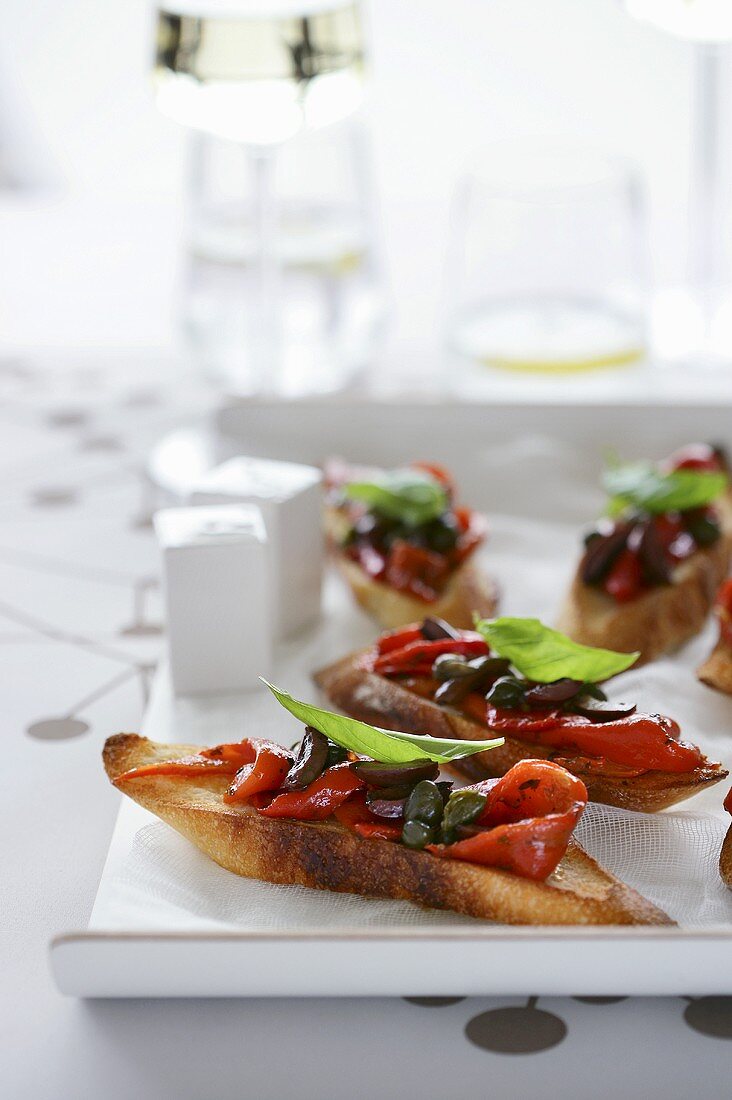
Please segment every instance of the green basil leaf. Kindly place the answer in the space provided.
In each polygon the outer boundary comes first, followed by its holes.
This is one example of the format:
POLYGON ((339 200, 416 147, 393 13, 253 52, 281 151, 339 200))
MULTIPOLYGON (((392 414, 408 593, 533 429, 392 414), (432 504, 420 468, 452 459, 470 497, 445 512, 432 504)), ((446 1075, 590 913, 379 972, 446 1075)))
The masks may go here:
POLYGON ((313 727, 340 746, 385 764, 404 763, 418 759, 427 758, 438 763, 444 763, 503 745, 503 738, 479 741, 451 740, 384 730, 356 720, 327 711, 295 699, 288 693, 281 690, 262 678, 262 682, 270 689, 280 704, 302 722, 313 727))
POLYGON ((612 466, 606 470, 603 477, 604 486, 610 497, 610 513, 615 514, 627 507, 634 507, 653 514, 658 514, 670 511, 681 511, 703 507, 711 503, 725 491, 728 480, 725 472, 717 472, 683 469, 664 473, 648 462, 612 466))
POLYGON ((543 625, 538 619, 501 617, 493 620, 477 620, 476 628, 486 640, 492 652, 511 661, 512 665, 527 679, 542 683, 550 683, 565 677, 585 682, 603 681, 628 669, 639 656, 638 652, 626 654, 578 644, 559 632, 543 625))
POLYGON ((371 481, 349 482, 343 488, 343 493, 349 499, 363 502, 372 510, 388 518, 397 520, 414 527, 427 523, 443 514, 448 506, 448 498, 444 487, 435 479, 417 470, 399 469, 388 471, 371 481))

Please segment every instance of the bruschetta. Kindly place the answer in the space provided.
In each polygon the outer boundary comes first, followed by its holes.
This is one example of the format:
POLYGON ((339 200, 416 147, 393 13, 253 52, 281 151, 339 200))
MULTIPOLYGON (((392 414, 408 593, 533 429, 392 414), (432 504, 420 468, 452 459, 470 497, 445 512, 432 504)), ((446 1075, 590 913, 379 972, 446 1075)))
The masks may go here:
POLYGON ((451 767, 471 780, 502 775, 524 758, 556 760, 584 782, 591 800, 645 813, 662 810, 725 778, 728 773, 719 763, 710 762, 696 746, 681 741, 677 722, 657 714, 638 714, 634 705, 608 702, 598 683, 632 665, 636 654, 614 654, 578 645, 535 620, 501 619, 479 624, 481 632, 457 630, 429 620, 382 636, 373 646, 349 656, 315 674, 315 680, 332 704, 356 718, 388 728, 470 740, 494 734, 505 738, 500 748, 454 761, 451 767), (522 656, 532 644, 534 656, 544 648, 545 670, 522 656))
POLYGON ((583 784, 561 767, 546 761, 524 761, 502 780, 456 791, 438 779, 438 764, 420 756, 387 764, 344 750, 324 733, 339 718, 319 710, 329 721, 306 728, 297 753, 262 739, 206 748, 190 745, 157 744, 130 733, 108 738, 102 754, 107 775, 119 790, 172 826, 213 860, 233 873, 270 882, 410 901, 481 918, 519 924, 671 924, 667 915, 600 867, 570 836, 587 800, 583 784))
POLYGON ((727 579, 718 591, 715 608, 719 623, 719 634, 717 642, 709 656, 697 670, 697 675, 700 680, 712 688, 728 694, 732 694, 732 579, 727 579))
POLYGON ((497 611, 497 586, 475 559, 475 551, 485 540, 488 531, 485 516, 457 504, 455 488, 449 475, 439 466, 416 463, 406 468, 388 471, 358 471, 333 462, 326 469, 327 498, 325 512, 326 533, 333 558, 359 605, 383 627, 393 628, 430 613, 459 626, 469 627, 474 612, 489 616, 497 611))
POLYGON ((584 552, 558 621, 558 628, 578 642, 620 650, 638 650, 640 665, 676 648, 700 631, 711 609, 715 594, 729 566, 732 524, 726 462, 720 449, 694 444, 675 453, 666 462, 656 466, 640 464, 610 468, 604 480, 610 496, 609 513, 586 535, 584 552))
MULTIPOLYGON (((722 845, 720 854, 719 867, 721 877, 728 888, 732 889, 732 825, 730 825, 722 845)), ((724 802, 724 808, 732 815, 732 790, 731 788, 724 802)))

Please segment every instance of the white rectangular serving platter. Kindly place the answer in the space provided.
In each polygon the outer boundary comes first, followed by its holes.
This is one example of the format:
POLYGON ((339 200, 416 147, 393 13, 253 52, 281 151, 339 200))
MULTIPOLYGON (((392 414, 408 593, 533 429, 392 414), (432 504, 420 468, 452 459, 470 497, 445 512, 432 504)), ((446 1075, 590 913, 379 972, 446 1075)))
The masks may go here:
MULTIPOLYGON (((82 997, 243 996, 732 994, 732 921, 696 928, 512 928, 430 913, 396 922, 361 917, 340 924, 311 915, 289 927, 255 919, 245 926, 195 905, 186 907, 146 884, 131 889, 124 872, 134 847, 155 820, 127 800, 122 804, 89 929, 55 938, 50 961, 60 991, 82 997)), ((217 435, 218 458, 237 451, 318 462, 334 452, 385 465, 422 456, 449 464, 468 488, 463 497, 488 512, 514 516, 518 538, 535 517, 567 522, 567 546, 575 546, 575 523, 591 519, 602 502, 595 485, 601 447, 613 445, 627 455, 662 454, 687 440, 711 438, 732 443, 728 409, 501 408, 416 404, 395 418, 395 406, 372 402, 361 405, 330 400, 311 404, 241 405, 226 417, 227 436, 217 435), (638 438, 646 426, 652 439, 644 449, 638 438)), ((262 695, 174 701, 165 669, 159 675, 142 732, 156 740, 216 743, 233 729, 240 737, 253 726, 264 736, 262 695)), ((305 692, 323 646, 326 660, 342 652, 342 640, 326 615, 318 630, 295 639, 278 658, 278 672, 288 676, 287 688, 305 692)), ((698 709, 703 747, 732 764, 732 701, 690 686, 684 721, 698 709)), ((499 524, 495 542, 505 573, 508 613, 551 615, 560 591, 544 594, 544 606, 533 607, 546 585, 539 547, 536 570, 517 593, 509 591, 511 543, 499 524)), ((682 658, 693 686, 693 666, 714 637, 711 625, 682 658)), ((351 649, 373 638, 374 626, 354 613, 351 649)), ((724 792, 718 786, 688 807, 718 814, 724 792)), ((647 672, 649 704, 656 688, 654 666, 647 672)))

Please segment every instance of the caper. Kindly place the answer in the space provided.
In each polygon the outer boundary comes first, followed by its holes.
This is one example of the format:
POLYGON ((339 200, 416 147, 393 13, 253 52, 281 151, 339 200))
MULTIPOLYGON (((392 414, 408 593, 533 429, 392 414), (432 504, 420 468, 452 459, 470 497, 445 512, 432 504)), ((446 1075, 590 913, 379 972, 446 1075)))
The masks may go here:
POLYGON ((719 539, 721 532, 719 524, 713 519, 708 516, 695 514, 685 517, 685 523, 686 529, 693 538, 697 545, 703 548, 713 545, 719 539))
POLYGON ((466 659, 456 654, 444 653, 435 659, 432 669, 432 674, 434 678, 441 682, 459 678, 463 676, 470 676, 472 671, 470 668, 466 659))
POLYGON ((448 680, 440 684, 434 696, 434 702, 444 705, 455 705, 462 701, 470 692, 473 688, 473 684, 472 677, 464 677, 456 679, 448 680))
POLYGON ((328 740, 328 755, 326 769, 346 761, 348 757, 348 750, 328 740))
POLYGON ((407 847, 413 849, 422 849, 429 843, 435 842, 436 832, 434 829, 420 821, 414 820, 405 821, 402 831, 401 839, 403 844, 407 847))
POLYGON ((448 844, 453 843, 456 838, 456 830, 461 826, 471 824, 482 813, 487 801, 486 796, 477 791, 466 789, 454 791, 450 796, 445 806, 442 827, 442 842, 448 844))
POLYGON ((444 806, 441 792, 435 783, 429 780, 422 780, 414 787, 405 804, 404 811, 405 822, 414 820, 422 822, 427 825, 437 827, 442 819, 444 806))
POLYGON ((487 694, 487 700, 492 706, 508 709, 515 709, 523 703, 525 695, 525 686, 516 677, 508 675, 498 678, 487 694))
POLYGON ((455 548, 460 534, 460 529, 454 517, 448 513, 421 527, 421 536, 427 548, 438 553, 445 553, 455 548))

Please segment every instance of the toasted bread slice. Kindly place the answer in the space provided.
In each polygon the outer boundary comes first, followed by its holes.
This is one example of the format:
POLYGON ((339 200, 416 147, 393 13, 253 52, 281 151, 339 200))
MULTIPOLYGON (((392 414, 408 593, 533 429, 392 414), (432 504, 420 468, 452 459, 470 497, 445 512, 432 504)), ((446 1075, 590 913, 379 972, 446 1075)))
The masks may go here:
MULTIPOLYGON (((501 870, 439 858, 385 840, 363 839, 337 822, 304 822, 261 817, 252 807, 226 805, 222 798, 229 781, 218 776, 181 778, 154 776, 117 781, 120 790, 178 831, 222 867, 239 875, 282 884, 296 884, 312 888, 411 901, 434 908, 447 908, 466 915, 514 924, 636 924, 667 925, 673 923, 666 914, 601 868, 580 846, 573 841, 556 871, 544 882, 535 882, 501 870)), ((106 740, 103 755, 105 768, 112 783, 130 768, 195 752, 196 746, 158 744, 133 734, 120 734, 106 740)))
POLYGON ((498 603, 498 591, 495 582, 486 575, 472 557, 459 566, 451 575, 440 597, 435 601, 429 603, 369 577, 360 566, 337 549, 334 553, 339 570, 349 585, 358 604, 384 628, 391 629, 422 619, 427 615, 440 618, 460 629, 472 629, 474 611, 482 617, 494 617, 498 603))
POLYGON ((708 658, 697 668, 697 676, 702 682, 715 689, 725 693, 732 694, 732 645, 720 638, 708 658))
POLYGON ((731 547, 727 537, 722 537, 710 548, 698 551, 676 568, 672 584, 655 587, 628 603, 619 603, 599 589, 583 583, 578 571, 573 581, 557 624, 558 629, 580 643, 625 652, 640 651, 638 665, 646 663, 679 646, 700 632, 713 605, 717 590, 728 569, 731 547))
POLYGON ((723 842, 720 856, 719 865, 720 875, 727 886, 732 890, 732 826, 731 824, 723 842))
MULTIPOLYGON (((315 674, 315 680, 333 704, 353 717, 388 729, 440 737, 479 740, 486 737, 486 727, 458 711, 441 706, 410 691, 398 683, 371 671, 374 650, 368 649, 354 654, 315 674)), ((633 778, 613 778, 575 771, 585 784, 591 800, 641 812, 654 812, 672 805, 725 778, 729 774, 720 764, 708 762, 688 773, 649 772, 633 778)), ((507 736, 503 746, 456 761, 450 768, 473 780, 504 775, 519 759, 549 758, 557 750, 533 743, 529 744, 507 736)))

